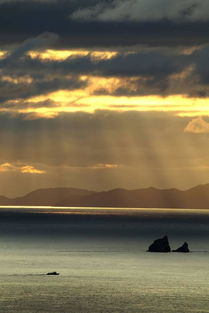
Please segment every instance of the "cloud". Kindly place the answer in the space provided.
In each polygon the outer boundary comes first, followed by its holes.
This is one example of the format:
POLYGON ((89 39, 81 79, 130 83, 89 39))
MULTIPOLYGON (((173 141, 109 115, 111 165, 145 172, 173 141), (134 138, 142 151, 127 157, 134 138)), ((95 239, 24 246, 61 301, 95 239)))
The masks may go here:
POLYGON ((198 134, 207 133, 209 133, 209 123, 204 120, 200 117, 197 117, 199 118, 192 119, 185 128, 184 131, 186 132, 198 134))
POLYGON ((130 21, 134 22, 145 21, 149 20, 149 21, 165 19, 181 21, 186 19, 191 20, 208 20, 209 16, 208 12, 209 6, 207 2, 203 0, 198 0, 195 2, 192 0, 177 1, 169 0, 116 0, 109 2, 101 2, 96 4, 95 6, 84 8, 79 9, 72 14, 71 17, 78 20, 93 20, 109 22, 114 21, 130 21))
POLYGON ((38 169, 31 165, 16 164, 8 163, 10 162, 7 162, 0 164, 0 172, 18 172, 24 174, 30 174, 41 175, 47 173, 44 170, 38 169))
POLYGON ((15 61, 19 59, 24 55, 30 51, 46 47, 51 43, 56 41, 57 40, 57 36, 56 34, 45 32, 47 33, 42 33, 42 34, 34 38, 28 39, 26 40, 20 45, 16 48, 10 53, 8 55, 2 62, 7 64, 15 61))
MULTIPOLYGON (((28 82, 21 82, 21 78, 18 82, 13 82, 11 76, 11 81, 5 80, 3 76, 0 80, 0 101, 5 102, 9 100, 18 99, 25 99, 41 95, 46 95, 53 92, 60 90, 69 90, 67 91, 83 88, 86 86, 87 82, 82 80, 77 77, 48 77, 46 72, 46 76, 44 78, 44 73, 42 78, 38 79, 34 79, 31 72, 31 81, 29 78, 28 82)), ((49 103, 46 102, 44 106, 47 107, 49 103)), ((20 107, 25 105, 24 103, 20 106, 20 107)), ((43 105, 45 103, 42 103, 42 107, 43 105)))
MULTIPOLYGON (((206 71, 204 72, 203 62, 201 56, 202 54, 206 60, 208 47, 202 47, 197 51, 186 54, 183 49, 153 48, 137 48, 127 52, 120 52, 113 54, 108 58, 95 58, 95 52, 90 52, 83 56, 75 54, 63 60, 34 58, 24 53, 22 54, 11 53, 11 55, 16 55, 16 61, 12 62, 6 57, 0 60, 1 79, 0 80, 0 100, 3 102, 16 99, 25 99, 36 96, 43 95, 61 90, 74 90, 79 89, 81 92, 88 89, 93 90, 95 95, 110 94, 116 96, 123 95, 132 96, 153 94, 167 96, 165 95, 186 94, 193 97, 197 96, 206 97, 209 93, 209 88, 206 79, 206 71), (112 78, 119 81, 117 88, 105 88, 104 84, 98 90, 92 88, 92 76, 97 78, 94 82, 94 86, 99 85, 99 80, 112 78)), ((28 51, 22 48, 20 46, 20 51, 28 51)))
MULTIPOLYGON (((8 3, 12 2, 19 3, 17 2, 22 3, 27 2, 27 0, 0 0, 0 4, 4 3, 8 3)), ((32 0, 29 2, 34 2, 34 3, 38 2, 39 4, 42 3, 53 3, 58 1, 56 0, 32 0)))
POLYGON ((143 44, 152 46, 161 45, 167 46, 186 45, 194 45, 208 42, 208 5, 207 1, 203 0, 194 1, 190 0, 179 1, 165 0, 144 0, 138 1, 134 0, 112 1, 86 0, 72 1, 68 0, 50 1, 23 1, 6 1, 0 2, 0 45, 5 46, 14 45, 45 32, 56 33, 59 37, 57 41, 53 42, 47 42, 49 47, 69 48, 76 47, 122 47, 143 44), (92 19, 92 11, 95 12, 92 19))
MULTIPOLYGON (((60 81, 64 74, 69 79, 69 75, 74 75, 74 80, 77 75, 81 75, 120 76, 130 77, 128 76, 145 76, 162 78, 179 72, 186 68, 191 63, 190 58, 184 55, 184 53, 166 49, 141 49, 141 51, 133 50, 128 53, 118 53, 109 58, 95 58, 94 53, 89 52, 89 54, 85 56, 75 55, 64 60, 50 60, 34 59, 29 56, 26 56, 18 59, 18 63, 9 64, 8 57, 0 61, 0 69, 5 70, 5 74, 10 75, 27 75, 34 79, 38 79, 40 82, 40 86, 44 81, 45 76, 49 82, 56 80, 56 76, 60 81)), ((42 88, 45 89, 47 85, 42 88)))
POLYGON ((57 36, 50 33, 44 33, 36 37, 25 41, 17 47, 3 56, 0 60, 0 69, 1 73, 0 86, 0 101, 4 102, 13 99, 24 99, 42 94, 46 94, 61 89, 71 90, 83 87, 85 86, 86 82, 78 78, 80 77, 66 75, 68 77, 62 77, 59 69, 55 70, 57 74, 53 75, 53 67, 54 63, 50 61, 46 66, 45 61, 35 60, 27 55, 30 50, 43 49, 47 43, 56 40, 57 36))
MULTIPOLYGON (((107 108, 106 101, 101 95, 113 97, 113 103, 108 103, 109 109, 113 109, 120 96, 126 96, 124 107, 133 106, 134 97, 138 96, 157 95, 161 96, 180 95, 188 96, 192 98, 205 98, 209 96, 209 77, 206 65, 209 52, 208 45, 187 49, 183 48, 135 47, 130 50, 119 50, 107 57, 95 57, 95 51, 88 50, 84 55, 75 53, 64 59, 44 59, 32 56, 28 52, 45 47, 45 42, 56 40, 53 34, 46 33, 31 39, 27 40, 0 59, 0 69, 1 73, 0 90, 1 111, 5 110, 14 113, 32 114, 39 109, 39 116, 52 117, 62 112, 76 110, 81 110, 85 107, 85 111, 99 108, 102 105, 98 102, 104 100, 103 108, 107 108), (111 79, 117 81, 114 87, 109 84, 99 84, 99 79, 111 79), (61 91, 66 91, 65 97, 59 99, 53 93, 61 91), (51 110, 47 113, 48 108, 56 107, 56 110, 51 110), (34 96, 36 100, 32 103, 34 96), (81 102, 76 99, 83 99, 81 102), (69 97, 68 102, 65 100, 69 97)), ((160 108, 163 109, 163 103, 160 108)))
POLYGON ((43 170, 38 169, 33 167, 34 166, 28 165, 24 165, 26 166, 21 166, 20 171, 22 172, 20 173, 27 174, 36 174, 41 175, 39 174, 43 174, 47 173, 43 170))
POLYGON ((98 170, 103 169, 116 169, 120 167, 118 164, 113 164, 106 163, 102 164, 96 164, 91 166, 90 168, 95 169, 100 169, 98 170))

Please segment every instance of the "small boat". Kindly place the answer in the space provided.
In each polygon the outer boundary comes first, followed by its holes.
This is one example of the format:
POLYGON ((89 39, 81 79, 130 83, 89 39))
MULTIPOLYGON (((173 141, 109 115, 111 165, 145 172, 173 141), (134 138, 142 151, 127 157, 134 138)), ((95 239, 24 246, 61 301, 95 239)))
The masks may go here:
POLYGON ((61 275, 57 272, 55 271, 53 272, 49 272, 45 275, 61 275))

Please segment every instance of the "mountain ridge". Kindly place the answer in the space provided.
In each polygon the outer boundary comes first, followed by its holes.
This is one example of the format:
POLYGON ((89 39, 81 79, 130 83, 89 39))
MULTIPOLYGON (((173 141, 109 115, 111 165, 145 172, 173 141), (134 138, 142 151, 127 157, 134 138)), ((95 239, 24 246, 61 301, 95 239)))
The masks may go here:
POLYGON ((160 189, 153 187, 129 190, 130 189, 119 188, 103 191, 97 191, 75 188, 44 188, 35 190, 23 196, 15 198, 11 198, 0 196, 0 205, 10 205, 53 206, 64 206, 68 207, 72 206, 79 207, 112 207, 161 208, 190 208, 209 209, 209 184, 205 184, 203 185, 199 185, 183 191, 175 188, 165 189, 160 189))

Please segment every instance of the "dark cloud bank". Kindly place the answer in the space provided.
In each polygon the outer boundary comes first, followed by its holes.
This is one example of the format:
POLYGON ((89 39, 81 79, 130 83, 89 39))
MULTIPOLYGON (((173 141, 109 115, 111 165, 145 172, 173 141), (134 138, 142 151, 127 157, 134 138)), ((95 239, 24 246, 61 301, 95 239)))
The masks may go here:
MULTIPOLYGON (((0 1, 0 44, 11 51, 7 57, 0 61, 1 78, 0 83, 0 99, 3 103, 14 98, 23 99, 33 96, 44 94, 61 89, 71 90, 84 87, 87 83, 79 79, 78 75, 92 75, 110 77, 135 78, 134 89, 124 85, 113 91, 113 95, 144 95, 153 94, 166 96, 172 94, 185 94, 189 96, 202 97, 208 96, 209 73, 206 65, 208 58, 209 19, 206 12, 207 5, 201 0, 194 3, 189 0, 182 3, 174 3, 170 1, 144 1, 143 10, 140 6, 140 1, 132 0, 127 8, 127 0, 109 1, 79 1, 25 1, 0 1), (90 56, 70 58, 63 61, 31 59, 26 53, 32 50, 43 49, 48 47, 69 48, 108 49, 116 50, 120 53, 112 59, 96 61, 90 56), (33 81, 27 84, 22 82, 15 83, 2 79, 6 74, 14 78, 29 76, 33 81), (190 66, 190 72, 182 78, 176 78, 172 76, 186 71, 190 66), (196 50, 185 53, 185 46, 196 50), (128 18, 122 15, 126 7, 128 18), (154 6, 155 10, 148 10, 154 6)), ((108 94, 109 90, 97 90, 96 94, 108 94)))
MULTIPOLYGON (((206 65, 208 57, 209 49, 207 45, 201 47, 188 54, 182 49, 155 48, 149 49, 145 48, 134 50, 128 53, 120 52, 115 56, 110 59, 105 59, 95 60, 90 52, 88 56, 76 56, 68 58, 64 60, 44 60, 31 58, 27 53, 33 49, 39 48, 41 43, 43 47, 46 42, 51 41, 52 34, 44 35, 25 41, 15 49, 6 57, 0 61, 0 69, 2 76, 0 80, 1 101, 3 102, 17 98, 22 99, 51 92, 62 89, 70 90, 87 87, 88 80, 84 81, 78 76, 83 75, 90 75, 104 77, 115 77, 127 79, 134 78, 134 80, 128 84, 124 83, 123 86, 111 91, 113 95, 150 95, 154 94, 163 96, 177 94, 182 94, 193 97, 204 97, 208 96, 209 71, 206 65), (31 78, 30 82, 16 82, 5 80, 4 76, 9 76, 14 79, 21 78, 31 78), (133 88, 129 87, 131 83, 133 88)), ((95 94, 106 94, 111 92, 107 90, 96 90, 95 94)))
POLYGON ((200 0, 194 3, 189 0, 182 5, 177 3, 174 9, 171 1, 151 1, 145 2, 146 11, 144 15, 140 14, 141 8, 137 6, 137 1, 132 1, 132 7, 136 6, 139 19, 132 18, 133 12, 128 12, 130 18, 119 19, 117 14, 121 11, 120 7, 123 2, 127 5, 127 1, 111 1, 107 0, 102 2, 104 8, 99 8, 101 1, 95 0, 81 1, 72 1, 62 0, 60 1, 2 1, 0 4, 0 32, 1 44, 14 44, 19 43, 28 38, 36 36, 44 32, 51 32, 60 35, 56 45, 60 47, 93 47, 98 46, 105 47, 109 47, 140 44, 172 46, 181 45, 196 45, 208 43, 209 22, 207 18, 206 9, 200 0), (92 7, 95 12, 94 18, 88 17, 88 14, 79 14, 84 10, 92 11, 92 7), (108 18, 108 12, 112 7, 116 8, 115 13, 111 18, 108 18), (169 3, 175 14, 171 14, 169 9, 165 10, 169 3), (99 18, 102 12, 106 11, 106 18, 99 18), (146 13, 154 6, 156 8, 149 11, 153 13, 146 13), (165 11, 165 15, 161 14, 165 11), (157 16, 154 12, 158 12, 157 16))

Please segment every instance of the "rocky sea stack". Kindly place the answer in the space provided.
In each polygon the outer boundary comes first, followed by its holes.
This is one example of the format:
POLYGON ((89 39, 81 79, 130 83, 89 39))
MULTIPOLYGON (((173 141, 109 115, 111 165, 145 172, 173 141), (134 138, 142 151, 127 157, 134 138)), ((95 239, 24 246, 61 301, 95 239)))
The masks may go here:
POLYGON ((188 245, 188 244, 186 241, 182 246, 175 250, 172 250, 172 252, 177 252, 186 253, 190 252, 188 245))
POLYGON ((167 236, 163 236, 165 237, 156 240, 150 245, 147 251, 150 252, 157 252, 164 253, 171 252, 171 249, 169 243, 168 238, 167 236))

